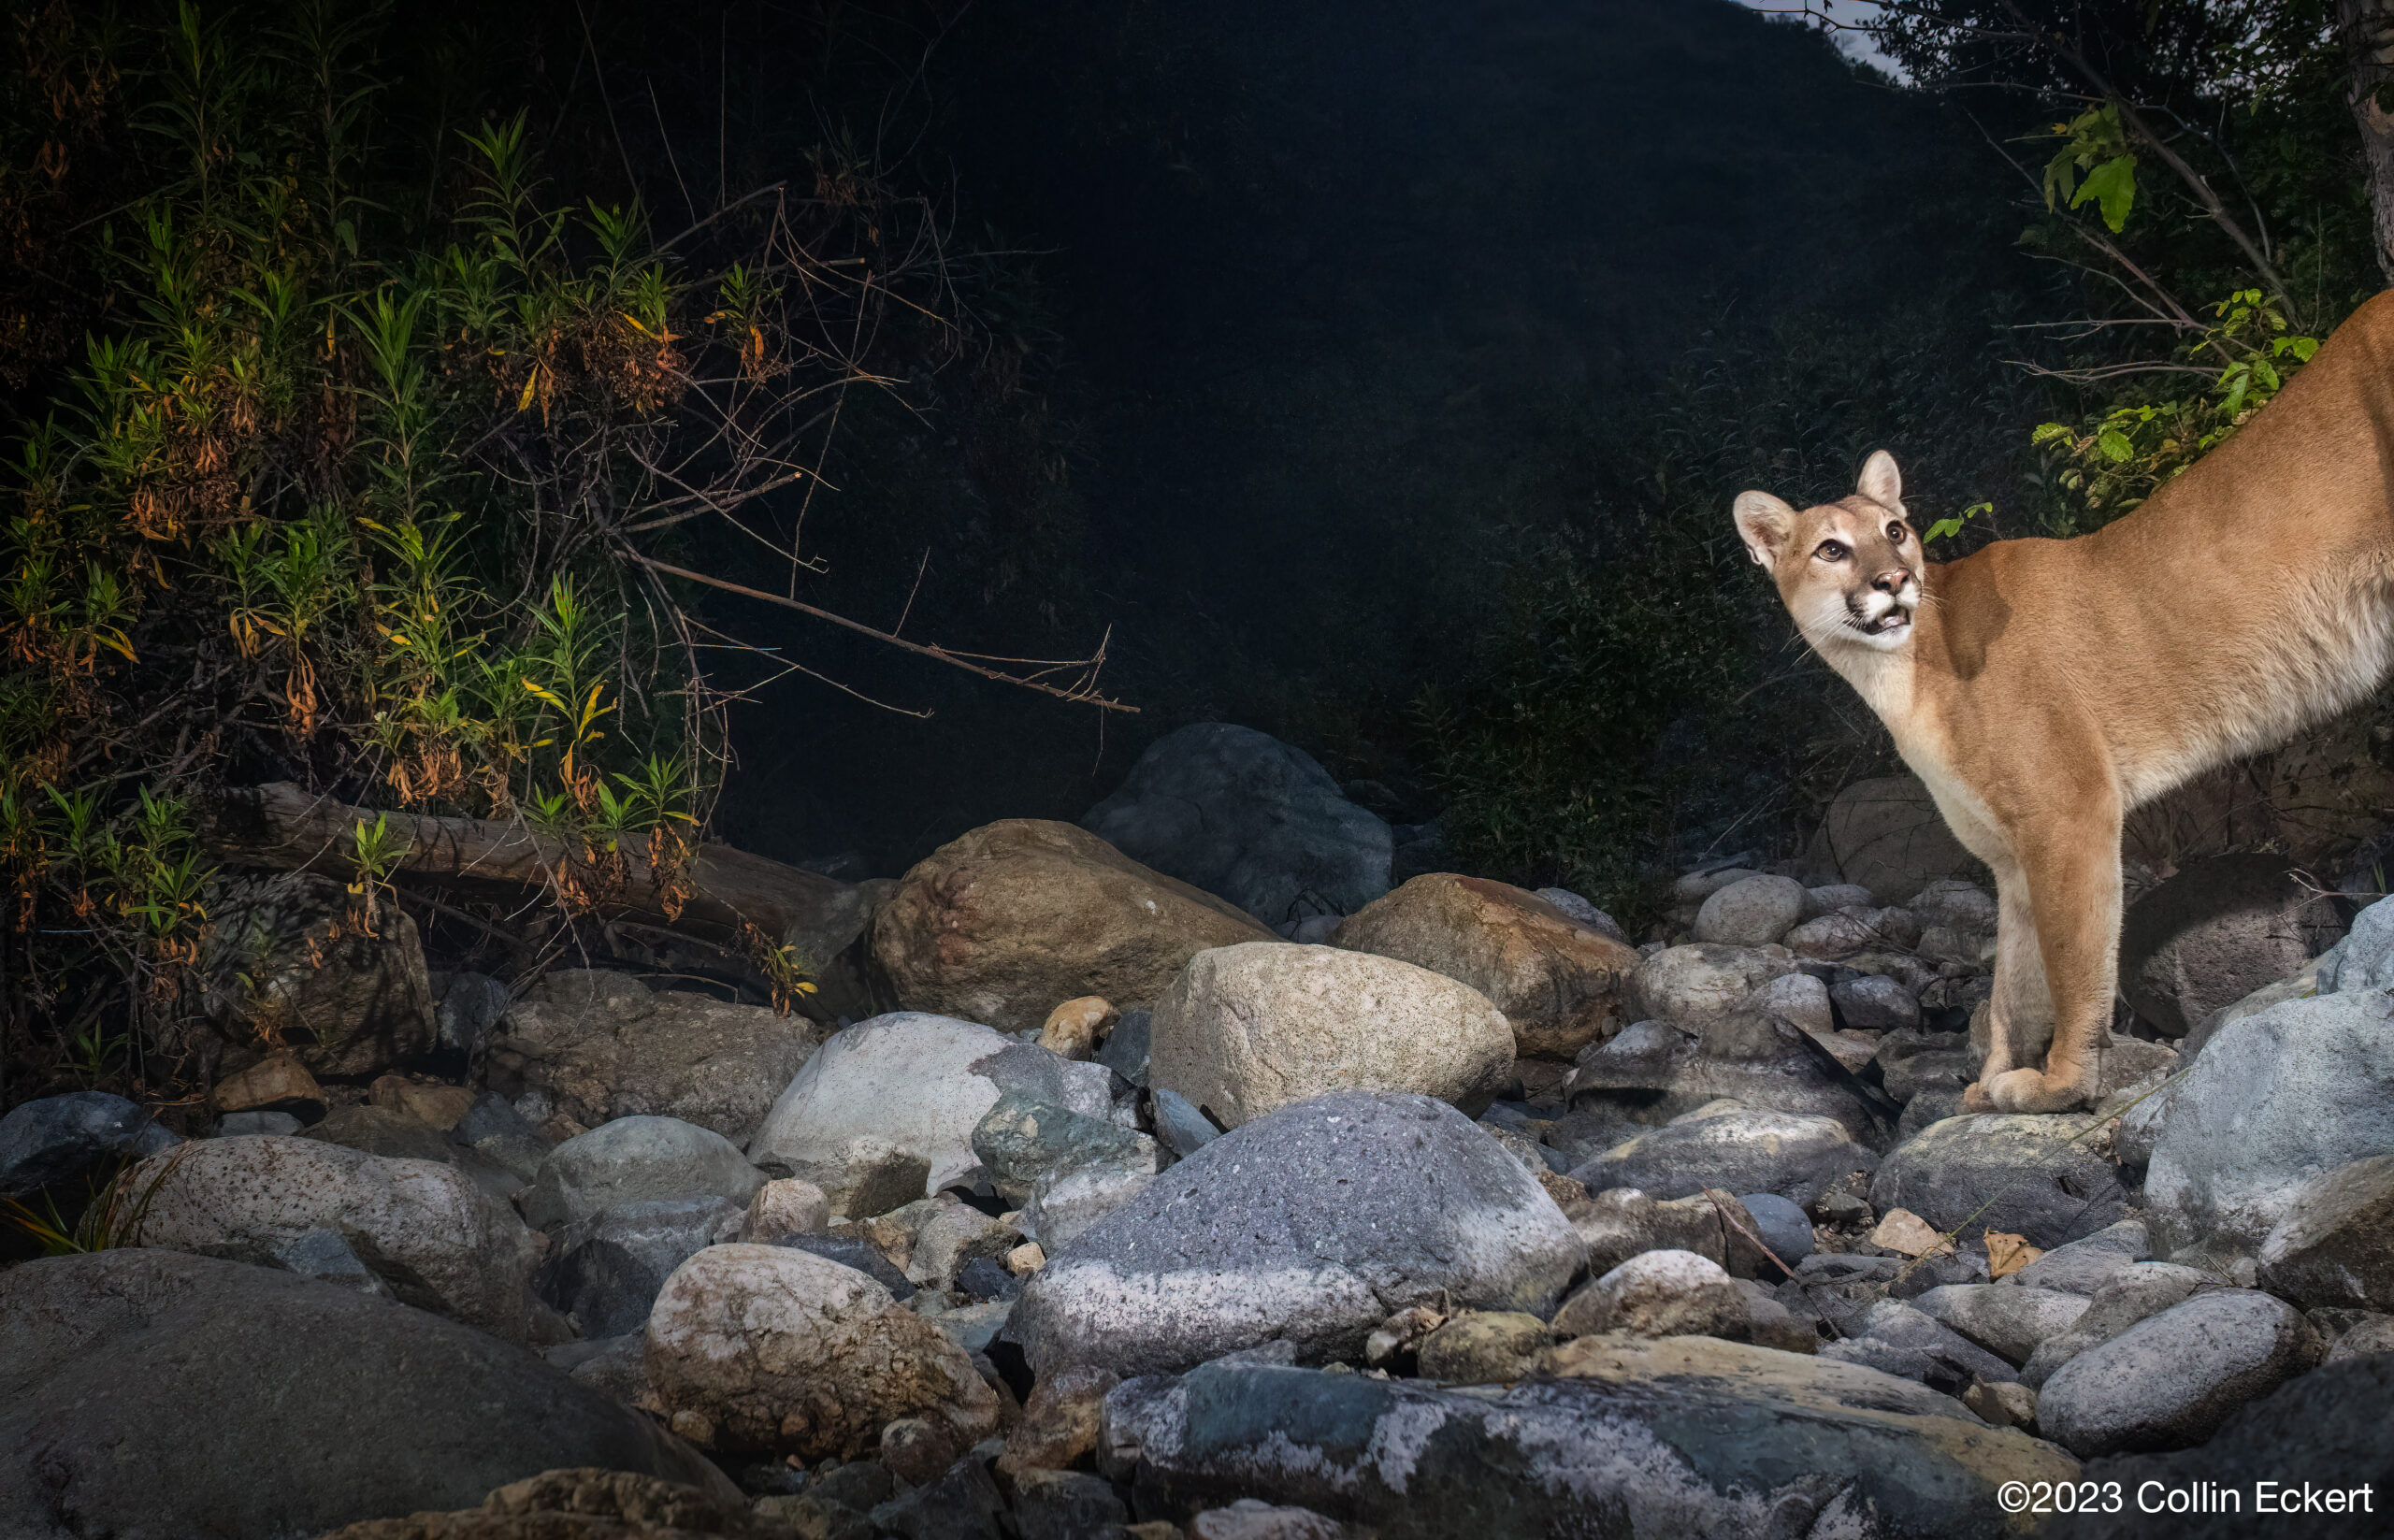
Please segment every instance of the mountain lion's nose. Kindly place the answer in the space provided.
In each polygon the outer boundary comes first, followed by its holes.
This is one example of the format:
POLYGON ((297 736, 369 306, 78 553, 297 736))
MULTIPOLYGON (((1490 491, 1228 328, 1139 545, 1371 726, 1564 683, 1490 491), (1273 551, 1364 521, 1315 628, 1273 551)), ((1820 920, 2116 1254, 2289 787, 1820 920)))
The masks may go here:
POLYGON ((1881 573, 1873 581, 1872 586, 1879 591, 1892 596, 1897 596, 1911 575, 1908 569, 1898 568, 1881 573))

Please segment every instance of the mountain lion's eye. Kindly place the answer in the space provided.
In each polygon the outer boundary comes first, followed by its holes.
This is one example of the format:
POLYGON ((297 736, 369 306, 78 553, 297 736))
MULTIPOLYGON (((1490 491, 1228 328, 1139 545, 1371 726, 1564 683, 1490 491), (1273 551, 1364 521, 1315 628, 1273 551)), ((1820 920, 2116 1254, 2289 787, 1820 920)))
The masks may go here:
POLYGON ((1822 559, 1831 562, 1842 561, 1849 554, 1848 548, 1841 542, 1833 540, 1824 541, 1817 548, 1816 554, 1822 559))
POLYGON ((1898 546, 1903 543, 1906 533, 1904 525, 1899 523, 1890 523, 1886 530, 1889 540, 1898 546))

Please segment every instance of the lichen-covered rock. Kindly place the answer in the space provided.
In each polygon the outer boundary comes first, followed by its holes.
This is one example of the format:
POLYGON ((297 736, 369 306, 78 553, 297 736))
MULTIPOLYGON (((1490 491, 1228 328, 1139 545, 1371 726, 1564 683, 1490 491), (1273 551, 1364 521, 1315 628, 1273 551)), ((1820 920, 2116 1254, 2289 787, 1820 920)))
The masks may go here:
POLYGON ((490 1047, 493 1084, 513 1095, 518 1088, 542 1091, 558 1112, 587 1128, 636 1115, 668 1116, 706 1128, 739 1144, 747 1142, 775 1098, 815 1052, 820 1030, 803 1018, 691 993, 652 991, 636 977, 614 971, 569 970, 551 974, 503 1015, 490 1047))
POLYGON ((1335 914, 1353 914, 1390 890, 1393 845, 1391 828, 1377 815, 1348 799, 1336 782, 1307 754, 1258 730, 1227 724, 1201 722, 1167 734, 1147 747, 1115 793, 1088 811, 1079 824, 1126 855, 1276 925, 1308 905, 1335 914))
POLYGON ((1347 918, 1330 938, 1334 946, 1395 958, 1453 978, 1488 997, 1511 1025, 1518 1055, 1567 1059, 1585 1044, 1620 1029, 1625 984, 1640 960, 1634 949, 1527 891, 1484 879, 1440 873, 1416 877, 1347 918))
POLYGON ((858 1217, 881 1209, 858 1196, 872 1190, 883 1202, 891 1196, 865 1179, 877 1163, 891 1156, 921 1161, 924 1170, 888 1207, 986 1175, 971 1144, 974 1129, 1004 1092, 1013 1090, 1089 1117, 1112 1115, 1111 1073, 1101 1064, 1070 1060, 973 1022, 903 1011, 860 1022, 835 1034, 780 1094, 748 1147, 751 1159, 812 1181, 826 1191, 833 1215, 858 1217))
POLYGON ((1554 1315, 1553 1331, 1567 1338, 1615 1331, 1637 1338, 1695 1335, 1743 1338, 1749 1315, 1743 1296, 1723 1268, 1703 1257, 1684 1250, 1654 1250, 1632 1258, 1577 1289, 1554 1315))
POLYGON ((1175 1091, 1224 1127, 1233 1128, 1279 1107, 1333 1090, 1410 1092, 1437 1097, 1478 1114, 1505 1084, 1515 1058, 1512 1028, 1484 995, 1451 978, 1406 962, 1364 953, 1274 942, 1220 947, 1195 956, 1156 1007, 1150 1046, 1150 1084, 1175 1091))
POLYGON ((529 1330, 528 1288, 536 1259, 535 1239, 512 1210, 450 1166, 374 1157, 315 1141, 267 1136, 238 1136, 190 1143, 143 1162, 127 1179, 145 1207, 137 1234, 141 1245, 288 1266, 281 1253, 310 1231, 331 1231, 403 1301, 521 1343, 529 1330))
POLYGON ((454 1321, 258 1266, 156 1249, 122 1248, 33 1261, 0 1274, 0 1533, 28 1540, 79 1540, 91 1536, 306 1536, 369 1518, 466 1507, 495 1488, 561 1467, 600 1467, 696 1487, 725 1504, 741 1496, 703 1457, 613 1397, 580 1385, 525 1349, 454 1321))
POLYGON ((1190 957, 1205 948, 1272 938, 1271 932, 1233 903, 1140 864, 1099 837, 1068 824, 1017 818, 982 827, 942 847, 910 870, 874 918, 873 947, 900 1000, 910 1011, 960 1017, 1008 1030, 1037 1029, 1058 1001, 1096 993, 1125 1008, 1155 1001, 1190 957))
POLYGON ((1694 1535, 1995 1536, 2012 1530, 1994 1497, 2002 1483, 2070 1480, 2078 1468, 2063 1452, 2012 1429, 1989 1429, 1951 1399, 1868 1369, 1716 1339, 1585 1337, 1552 1349, 1542 1360, 1549 1374, 1498 1394, 1268 1365, 1209 1364, 1180 1378, 1130 1379, 1107 1397, 1101 1469, 1179 1513, 1241 1494, 1334 1513, 1390 1539, 1586 1533, 1592 1515, 1622 1540, 1670 1540, 1694 1535))
POLYGON ((1170 1371, 1263 1343, 1287 1342, 1303 1358, 1358 1352, 1371 1331, 1395 1310, 1442 1297, 1454 1307, 1539 1312, 1551 1306, 1586 1248, 1537 1180, 1454 1108, 1428 1097, 1353 1092, 1323 1096, 1279 1110, 1220 1137, 1160 1175, 1128 1202, 1089 1228, 1031 1279, 1009 1328, 1043 1375, 1071 1365, 1098 1365, 1127 1374, 1170 1371))
POLYGON ((677 1431, 705 1446, 727 1450, 851 1460, 876 1446, 885 1425, 913 1416, 939 1424, 967 1446, 998 1429, 999 1402, 963 1351, 927 1319, 897 1305, 885 1288, 862 1274, 792 1247, 731 1244, 700 1250, 673 1273, 656 1301, 645 1329, 650 1380, 677 1431))

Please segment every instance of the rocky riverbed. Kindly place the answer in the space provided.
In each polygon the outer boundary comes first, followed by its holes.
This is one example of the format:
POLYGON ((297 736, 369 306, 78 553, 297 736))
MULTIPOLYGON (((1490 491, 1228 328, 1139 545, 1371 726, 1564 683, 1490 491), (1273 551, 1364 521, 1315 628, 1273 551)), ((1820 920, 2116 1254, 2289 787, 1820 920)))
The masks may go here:
MULTIPOLYGON (((23 1102, 0 1121, 0 1192, 52 1200, 122 1170, 116 1245, 0 1273, 0 1533, 14 1536, 841 1536, 1305 1540, 1342 1535, 1974 1535, 2034 1528, 1997 1501, 2006 1484, 2269 1478, 2344 1487, 2393 1477, 2394 905, 2290 913, 2267 872, 2187 868, 2130 912, 2132 1001, 2104 1055, 2101 1105, 2069 1115, 1964 1115, 1996 907, 1947 844, 1846 806, 1839 859, 1718 866, 1683 876, 1668 932, 1640 945, 1583 899, 1434 870, 1435 829, 1389 829, 1286 745, 1219 726, 1165 739, 1084 827, 1015 820, 973 831, 877 891, 858 937, 872 1014, 822 1025, 614 971, 559 971, 518 985, 432 972, 397 930, 308 986, 355 1018, 356 1033, 225 1074, 188 1140, 96 1091, 23 1102)), ((2069 1533, 2145 1533, 2133 1505, 2069 1533)), ((303 878, 251 900, 300 904, 303 878)))

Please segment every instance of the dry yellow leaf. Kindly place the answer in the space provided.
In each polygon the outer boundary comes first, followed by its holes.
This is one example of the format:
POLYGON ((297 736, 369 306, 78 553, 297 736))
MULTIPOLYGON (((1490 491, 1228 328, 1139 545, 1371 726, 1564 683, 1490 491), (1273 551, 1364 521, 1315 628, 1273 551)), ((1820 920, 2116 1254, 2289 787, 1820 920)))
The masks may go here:
POLYGON ((1988 1230, 1984 1235, 1992 1278, 2000 1279, 2023 1270, 2043 1255, 2042 1250, 2026 1243, 2025 1236, 1988 1230))

